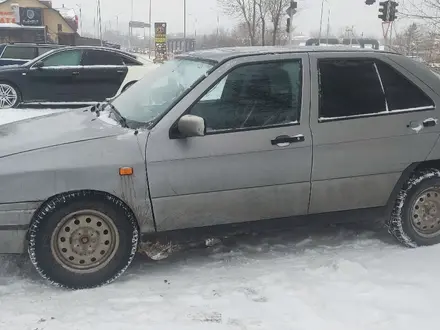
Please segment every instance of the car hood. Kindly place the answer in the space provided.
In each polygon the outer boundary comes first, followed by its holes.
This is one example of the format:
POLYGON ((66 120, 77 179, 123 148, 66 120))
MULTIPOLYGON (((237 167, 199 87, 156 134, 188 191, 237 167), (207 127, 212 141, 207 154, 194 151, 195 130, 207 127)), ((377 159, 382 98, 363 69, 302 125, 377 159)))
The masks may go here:
POLYGON ((0 158, 20 153, 66 144, 115 136, 126 133, 128 129, 123 128, 110 120, 104 121, 96 117, 96 115, 87 110, 78 109, 74 110, 64 111, 11 123, 10 124, 0 125, 0 158))

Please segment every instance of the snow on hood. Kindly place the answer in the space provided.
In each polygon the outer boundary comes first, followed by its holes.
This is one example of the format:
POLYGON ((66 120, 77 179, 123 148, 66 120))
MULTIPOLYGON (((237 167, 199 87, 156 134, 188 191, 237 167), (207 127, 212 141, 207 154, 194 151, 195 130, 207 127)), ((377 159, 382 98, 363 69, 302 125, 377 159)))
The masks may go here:
POLYGON ((52 113, 3 125, 0 125, 0 159, 11 155, 65 144, 109 137, 126 133, 127 130, 117 125, 97 119, 95 114, 83 109, 72 110, 52 113))
POLYGON ((0 110, 0 125, 8 124, 14 122, 35 117, 37 117, 45 115, 56 112, 56 110, 52 110, 46 109, 42 110, 28 109, 2 109, 4 110, 0 110))

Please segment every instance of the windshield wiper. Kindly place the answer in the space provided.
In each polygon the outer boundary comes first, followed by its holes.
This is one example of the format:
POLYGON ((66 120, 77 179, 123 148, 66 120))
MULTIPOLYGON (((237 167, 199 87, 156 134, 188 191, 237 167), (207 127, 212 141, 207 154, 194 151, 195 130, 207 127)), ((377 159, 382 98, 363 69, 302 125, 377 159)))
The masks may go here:
POLYGON ((105 102, 104 100, 102 107, 100 108, 102 112, 107 106, 110 108, 111 113, 112 113, 117 117, 117 121, 121 124, 122 127, 126 128, 130 128, 125 117, 124 118, 118 109, 110 102, 106 100, 105 102))

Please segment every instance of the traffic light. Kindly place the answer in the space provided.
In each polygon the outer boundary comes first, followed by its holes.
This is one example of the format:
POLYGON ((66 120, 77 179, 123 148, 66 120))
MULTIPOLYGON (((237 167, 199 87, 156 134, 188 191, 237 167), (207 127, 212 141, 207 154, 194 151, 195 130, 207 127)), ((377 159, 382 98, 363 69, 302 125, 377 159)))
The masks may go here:
POLYGON ((396 2, 391 0, 390 9, 389 21, 393 21, 396 20, 397 16, 397 11, 398 13, 397 6, 399 6, 400 5, 396 2))
POLYGON ((377 1, 375 0, 366 0, 365 3, 367 5, 372 5, 377 1))
POLYGON ((388 2, 390 1, 383 1, 379 3, 379 13, 381 13, 377 16, 384 22, 387 22, 388 20, 388 2))
POLYGON ((289 33, 290 33, 291 22, 291 18, 289 17, 288 16, 287 21, 286 32, 289 33))

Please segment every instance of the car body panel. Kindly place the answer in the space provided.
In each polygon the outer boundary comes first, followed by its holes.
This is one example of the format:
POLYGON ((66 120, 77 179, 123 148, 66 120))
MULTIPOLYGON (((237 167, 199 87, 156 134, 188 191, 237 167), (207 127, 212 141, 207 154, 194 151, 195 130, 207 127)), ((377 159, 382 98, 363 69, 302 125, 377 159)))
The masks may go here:
POLYGON ((145 156, 143 152, 148 136, 148 131, 143 131, 136 135, 133 130, 125 129, 109 118, 98 118, 93 114, 79 110, 52 115, 30 119, 20 122, 0 126, 0 136, 2 140, 0 161, 2 165, 0 172, 0 231, 13 225, 19 226, 10 230, 17 230, 26 223, 27 217, 17 220, 16 203, 42 203, 54 195, 66 192, 80 190, 92 190, 105 192, 122 200, 131 208, 138 220, 142 232, 154 231, 154 223, 149 200, 145 167, 145 156), (120 167, 132 167, 135 175, 124 177, 119 175, 120 167), (64 126, 58 125, 64 122, 64 126))
POLYGON ((158 231, 179 229, 275 218, 281 218, 307 214, 310 188, 310 175, 312 155, 310 129, 308 123, 310 98, 309 91, 309 71, 307 54, 280 54, 248 57, 232 60, 221 66, 190 92, 152 129, 147 149, 147 165, 152 202, 158 231), (183 139, 169 139, 170 128, 202 94, 233 68, 245 64, 284 60, 301 58, 303 66, 302 123, 263 129, 247 130, 183 139), (271 145, 271 140, 282 135, 296 136, 300 134, 305 135, 305 142, 294 143, 284 148, 271 145))
POLYGON ((420 123, 431 117, 438 118, 439 96, 430 88, 415 76, 402 68, 385 55, 378 53, 370 53, 359 55, 359 53, 335 53, 327 52, 310 54, 311 60, 312 84, 312 95, 318 95, 318 82, 317 61, 321 58, 351 58, 371 58, 383 61, 397 69, 421 89, 435 102, 436 108, 424 110, 395 112, 348 119, 322 120, 318 119, 318 111, 319 103, 318 98, 312 98, 311 111, 311 125, 314 142, 314 159, 312 173, 312 188, 309 213, 322 213, 349 210, 355 208, 364 208, 385 206, 391 193, 401 174, 410 164, 425 160, 437 141, 440 133, 440 125, 417 131, 407 126, 412 122, 420 123))
MULTIPOLYGON (((296 51, 281 49, 227 50, 197 52, 183 57, 213 59, 220 61, 217 67, 186 94, 149 130, 136 131, 123 128, 104 112, 98 117, 88 111, 74 110, 0 126, 0 253, 19 253, 24 251, 26 229, 35 210, 54 195, 81 190, 103 191, 124 201, 136 215, 142 233, 158 234, 158 232, 259 220, 267 220, 346 210, 385 207, 405 171, 414 164, 429 159, 440 160, 439 125, 415 131, 408 128, 408 122, 419 122, 429 117, 437 118, 440 99, 438 78, 416 64, 410 64, 402 57, 384 52, 343 50, 326 51, 312 47, 296 51), (243 64, 300 58, 303 63, 303 87, 301 119, 299 124, 256 130, 248 130, 181 139, 170 137, 170 130, 176 122, 207 90, 232 69, 243 64), (357 56, 376 58, 385 61, 401 72, 435 101, 435 109, 423 110, 340 120, 320 121, 318 117, 318 74, 316 64, 319 58, 352 58, 357 56), (271 139, 283 134, 290 135, 304 134, 305 141, 282 148, 271 146, 271 139), (135 175, 124 177, 119 175, 119 167, 133 167, 135 175)), ((129 68, 125 81, 130 76, 129 68)))

